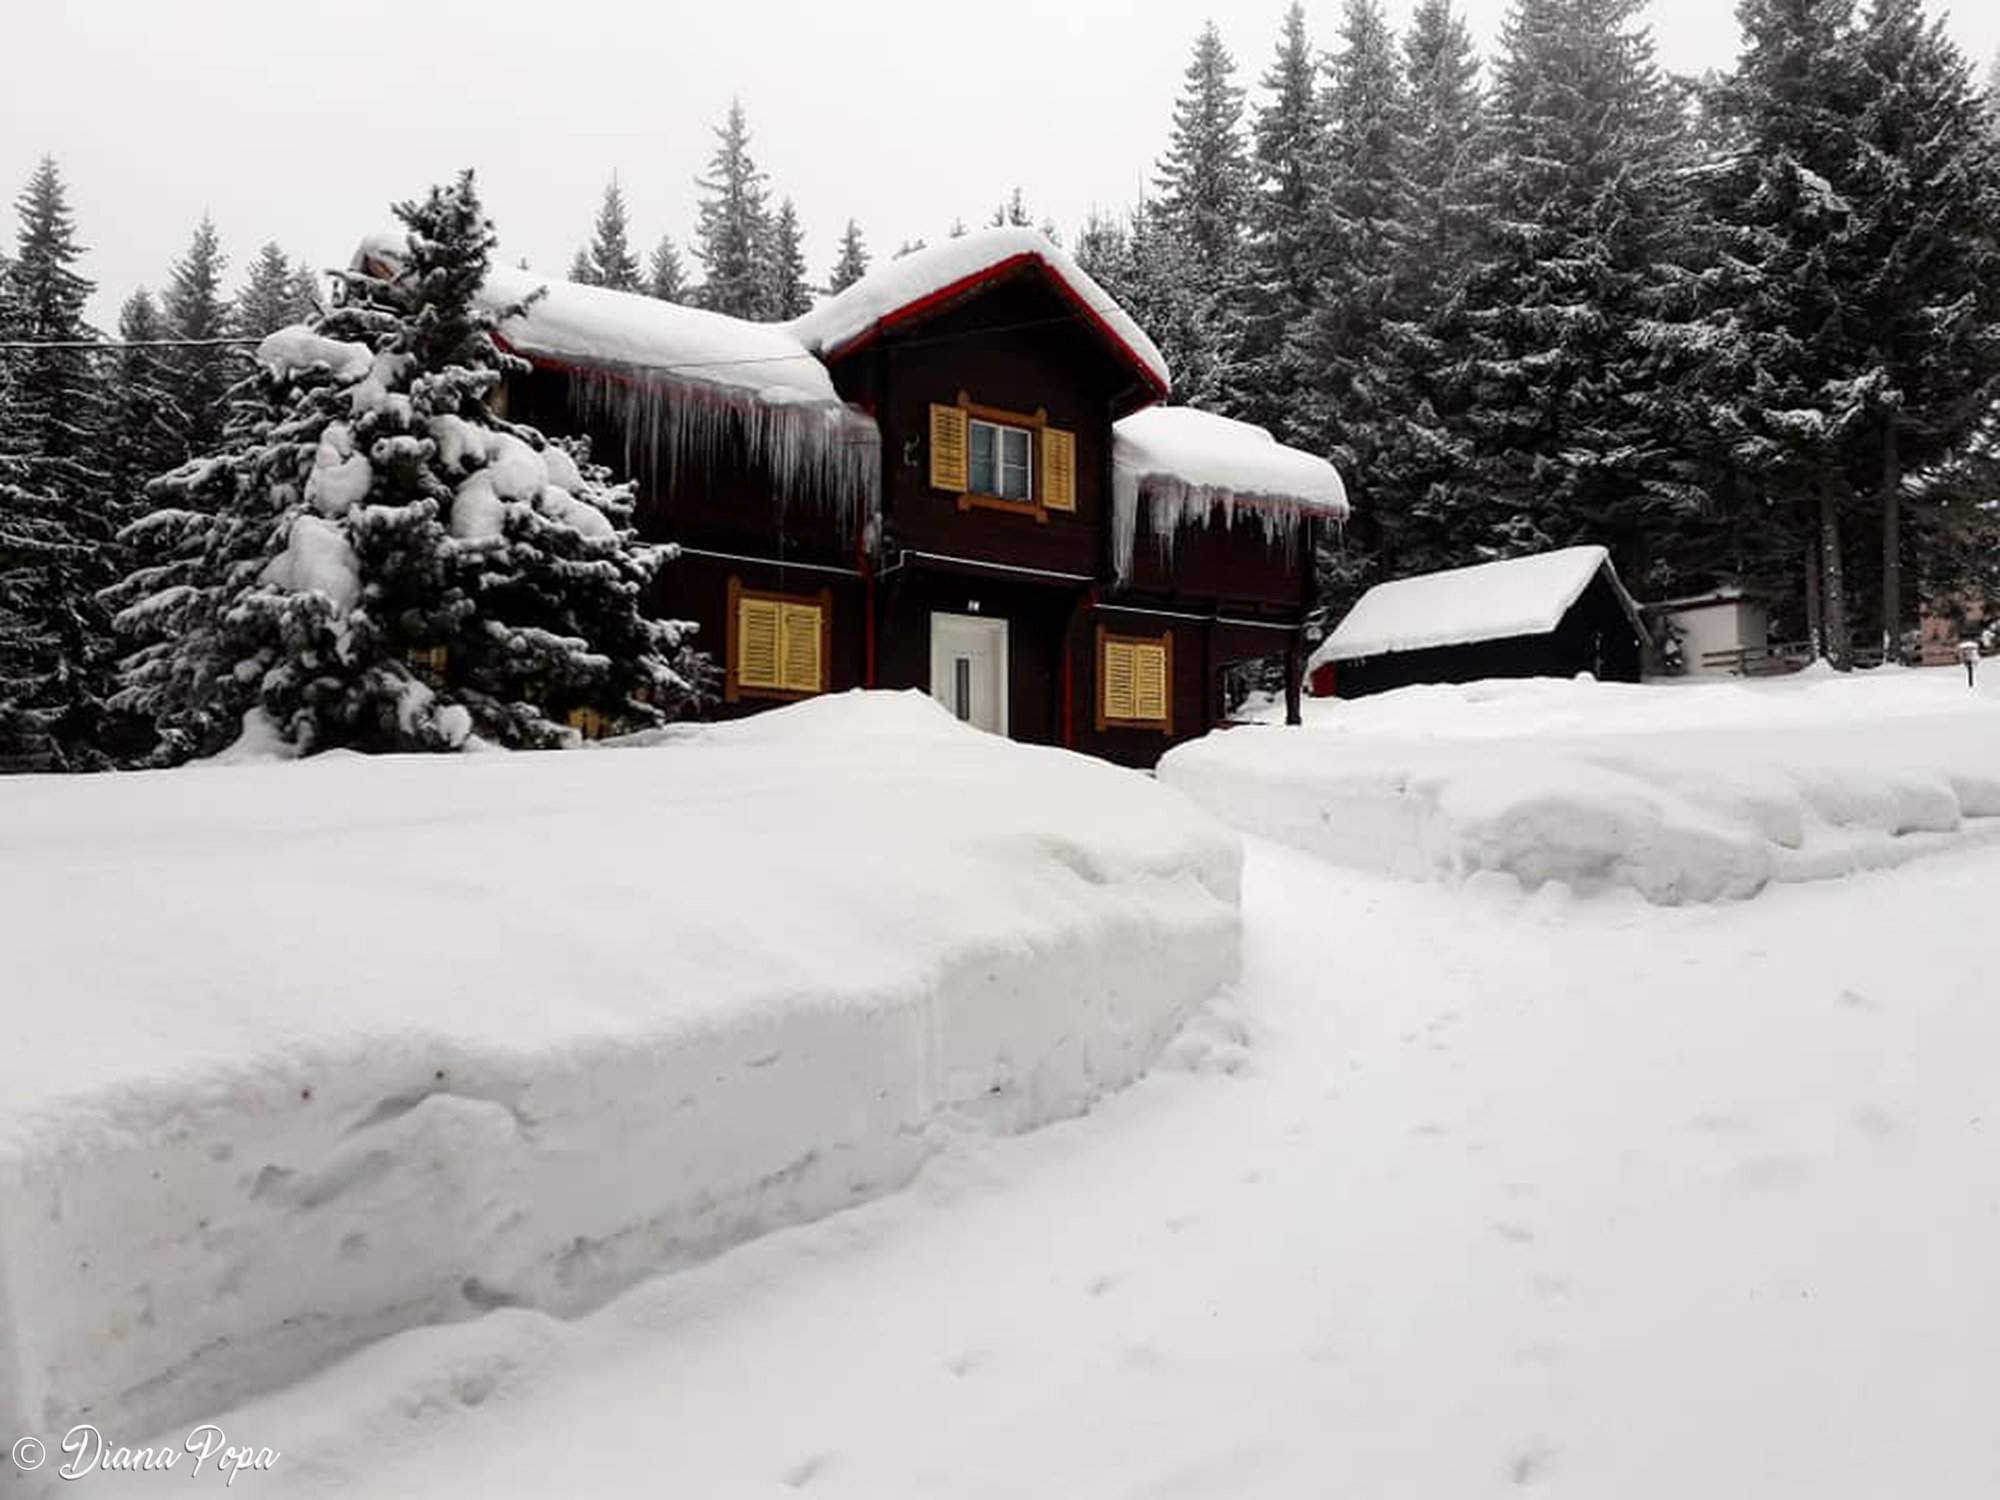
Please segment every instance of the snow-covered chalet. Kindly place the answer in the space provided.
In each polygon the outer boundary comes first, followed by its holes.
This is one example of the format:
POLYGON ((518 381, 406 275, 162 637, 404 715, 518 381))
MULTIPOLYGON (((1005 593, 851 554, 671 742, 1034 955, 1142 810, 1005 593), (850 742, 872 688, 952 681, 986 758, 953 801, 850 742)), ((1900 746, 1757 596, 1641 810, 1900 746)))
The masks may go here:
POLYGON ((495 269, 482 296, 497 309, 547 292, 500 331, 532 368, 503 391, 506 415, 555 431, 588 432, 597 457, 637 482, 640 531, 681 548, 657 582, 660 613, 695 621, 722 674, 713 713, 732 715, 853 687, 923 688, 966 722, 1025 741, 1066 746, 1147 767, 1171 744, 1206 732, 1223 717, 1223 670, 1233 663, 1281 657, 1296 712, 1316 529, 1347 515, 1341 478, 1326 461, 1280 445, 1261 429, 1165 403, 1172 375, 1149 338, 1064 251, 1033 230, 994 228, 895 259, 789 324, 758 324, 623 293, 495 269))

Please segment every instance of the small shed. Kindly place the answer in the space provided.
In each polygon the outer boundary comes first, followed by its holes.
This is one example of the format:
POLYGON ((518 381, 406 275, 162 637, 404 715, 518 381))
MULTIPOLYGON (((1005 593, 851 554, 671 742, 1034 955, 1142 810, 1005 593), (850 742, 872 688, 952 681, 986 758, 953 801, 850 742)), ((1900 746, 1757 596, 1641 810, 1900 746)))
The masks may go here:
POLYGON ((1742 588, 1717 589, 1706 594, 1658 602, 1645 607, 1644 616, 1663 655, 1670 655, 1668 670, 1690 676, 1742 675, 1760 668, 1769 653, 1769 617, 1766 603, 1742 588))
POLYGON ((1638 607, 1616 576, 1606 548, 1580 545, 1553 552, 1380 583, 1364 595, 1310 659, 1309 678, 1314 696, 1357 697, 1410 685, 1589 673, 1601 680, 1638 682, 1649 641, 1638 607))

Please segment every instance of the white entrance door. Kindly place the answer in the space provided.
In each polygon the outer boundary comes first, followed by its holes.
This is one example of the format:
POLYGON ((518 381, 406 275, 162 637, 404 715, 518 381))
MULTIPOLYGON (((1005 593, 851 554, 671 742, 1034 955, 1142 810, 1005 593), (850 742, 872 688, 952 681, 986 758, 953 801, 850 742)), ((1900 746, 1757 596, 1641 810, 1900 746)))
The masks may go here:
POLYGON ((990 732, 1005 735, 1008 731, 1008 646, 1007 621, 1003 618, 935 612, 931 616, 931 694, 960 720, 990 732))

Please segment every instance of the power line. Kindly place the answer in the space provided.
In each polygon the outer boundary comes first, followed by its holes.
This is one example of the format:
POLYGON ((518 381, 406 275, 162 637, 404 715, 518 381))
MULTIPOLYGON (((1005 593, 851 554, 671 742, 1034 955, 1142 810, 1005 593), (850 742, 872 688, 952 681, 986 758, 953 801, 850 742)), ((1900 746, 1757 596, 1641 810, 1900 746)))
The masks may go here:
POLYGON ((228 337, 203 339, 107 340, 30 341, 0 340, 0 350, 27 351, 53 351, 116 352, 129 349, 158 348, 190 348, 255 346, 262 343, 262 337, 228 337))

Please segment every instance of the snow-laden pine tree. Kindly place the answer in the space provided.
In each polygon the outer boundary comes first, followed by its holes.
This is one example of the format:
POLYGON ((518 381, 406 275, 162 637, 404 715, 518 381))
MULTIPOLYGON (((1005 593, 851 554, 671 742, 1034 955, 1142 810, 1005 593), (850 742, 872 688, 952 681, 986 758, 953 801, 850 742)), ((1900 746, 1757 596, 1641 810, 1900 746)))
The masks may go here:
POLYGON ((237 337, 260 340, 269 333, 301 321, 313 314, 316 305, 309 295, 310 277, 290 262, 281 247, 272 241, 261 246, 231 307, 229 320, 232 333, 237 337))
POLYGON ((0 281, 0 342, 42 346, 0 351, 5 376, 0 381, 0 768, 86 769, 104 763, 99 744, 112 650, 108 622, 94 595, 112 577, 110 501, 101 459, 105 418, 101 386, 89 351, 73 346, 96 341, 84 311, 94 286, 76 270, 82 254, 61 173, 45 156, 19 196, 16 246, 0 281))
POLYGON ((1032 227, 1034 221, 1026 205, 1022 188, 1017 185, 1011 189, 1010 195, 996 206, 988 221, 988 227, 1032 227))
POLYGON ((1235 81, 1235 62, 1212 21, 1198 35, 1174 112, 1168 150, 1155 169, 1162 216, 1186 241, 1196 263, 1212 274, 1237 275, 1251 175, 1242 130, 1244 91, 1235 81))
POLYGON ((670 235, 663 234, 650 257, 646 292, 656 299, 672 303, 684 303, 689 297, 682 260, 670 235))
POLYGON ((615 175, 605 188, 590 242, 578 255, 577 268, 587 268, 587 274, 579 276, 573 269, 570 280, 620 291, 635 292, 645 290, 638 255, 630 244, 629 223, 624 196, 615 175))
POLYGON ((870 261, 858 224, 850 217, 843 232, 839 254, 829 276, 828 291, 836 294, 857 282, 867 273, 870 261))
POLYGON ((1467 25, 1450 0, 1418 0, 1402 43, 1407 122, 1401 146, 1405 195, 1391 309, 1384 329, 1390 385, 1402 407, 1376 457, 1373 487, 1383 507, 1380 562, 1391 575, 1429 571, 1470 561, 1456 520, 1480 503, 1469 479, 1473 455, 1467 431, 1465 361, 1467 296, 1478 270, 1484 233, 1492 217, 1492 173, 1477 55, 1467 25))
POLYGON ((697 301, 703 308, 741 318, 758 318, 766 311, 771 278, 767 261, 771 240, 766 178, 750 153, 751 133, 739 99, 732 102, 724 124, 716 129, 717 143, 707 177, 696 179, 701 196, 694 252, 705 270, 697 301))
POLYGON ((123 304, 117 329, 121 346, 109 368, 109 383, 102 457, 107 471, 107 492, 114 520, 120 529, 138 519, 146 507, 146 486, 183 462, 182 442, 183 422, 172 392, 172 372, 163 349, 153 346, 166 336, 163 322, 151 294, 141 287, 123 304))
MULTIPOLYGON (((1844 662, 1849 642, 1841 515, 1850 500, 1840 458, 1869 431, 1864 336, 1854 294, 1867 277, 1850 194, 1861 149, 1857 131, 1865 85, 1850 0, 1742 0, 1738 10, 1744 43, 1736 70, 1717 92, 1716 108, 1738 145, 1706 178, 1711 216, 1722 252, 1705 280, 1705 396, 1727 473, 1734 476, 1741 560, 1751 581, 1780 588, 1804 573, 1802 632, 1815 650, 1844 662)), ((1781 630, 1792 625, 1789 606, 1781 612, 1781 630)))
POLYGON ((252 730, 306 753, 339 745, 377 751, 455 749, 476 737, 519 748, 574 744, 580 731, 655 725, 689 701, 700 667, 686 645, 689 626, 650 618, 645 599, 666 551, 636 544, 628 525, 631 497, 572 447, 495 416, 488 402, 511 364, 492 337, 504 315, 475 304, 496 241, 469 174, 395 210, 408 236, 344 277, 340 304, 307 325, 276 332, 258 350, 266 408, 244 417, 221 452, 189 463, 153 488, 161 507, 131 530, 150 561, 114 592, 138 648, 127 662, 125 701, 156 719, 166 759, 205 754, 252 730))
POLYGON ((1324 178, 1311 228, 1323 256, 1321 281, 1310 318, 1293 327, 1303 352, 1295 356, 1306 385, 1290 419, 1291 432, 1337 459, 1364 514, 1382 515, 1372 490, 1385 429, 1403 421, 1401 394, 1390 385, 1389 325, 1408 205, 1404 172, 1407 118, 1401 57, 1380 0, 1345 0, 1338 47, 1329 59, 1323 107, 1327 121, 1324 178))
POLYGON ((1678 417, 1656 404, 1677 387, 1654 331, 1683 291, 1690 212, 1677 97, 1654 62, 1652 37, 1640 19, 1644 0, 1517 0, 1508 14, 1495 79, 1496 201, 1486 259, 1467 314, 1473 360, 1467 409, 1478 457, 1474 476, 1489 501, 1484 514, 1459 518, 1469 539, 1486 555, 1505 556, 1586 539, 1611 546, 1625 577, 1648 576, 1651 536, 1701 499, 1682 471, 1673 435, 1678 417))
POLYGON ((217 342, 233 335, 231 305, 222 288, 226 262, 216 225, 205 214, 192 236, 187 253, 173 265, 161 302, 169 338, 191 342, 169 352, 177 407, 184 419, 183 446, 186 457, 213 451, 221 441, 228 418, 229 390, 241 371, 229 348, 217 342))
POLYGON ((1308 35, 1301 0, 1294 0, 1287 11, 1273 64, 1260 81, 1266 97, 1253 108, 1251 161, 1253 178, 1246 214, 1243 344, 1235 356, 1229 407, 1244 418, 1275 431, 1290 431, 1300 379, 1299 345, 1292 335, 1313 314, 1326 264, 1326 247, 1319 231, 1328 142, 1320 89, 1320 61, 1308 35))
POLYGON ((1870 0, 1858 37, 1862 95, 1858 134, 1862 148, 1846 192, 1855 217, 1851 226, 1866 279, 1854 291, 1865 342, 1868 430, 1848 462, 1852 488, 1871 497, 1881 519, 1880 619, 1883 651, 1895 655, 1907 624, 1903 583, 1905 494, 1912 476, 1940 465, 1970 439, 2000 395, 2000 159, 1968 61, 1917 0, 1870 0))
POLYGON ((770 242, 767 253, 766 272, 768 281, 763 310, 764 317, 775 320, 789 320, 811 309, 812 297, 808 281, 809 272, 804 253, 804 233, 793 201, 788 197, 782 201, 777 212, 770 220, 770 242))

